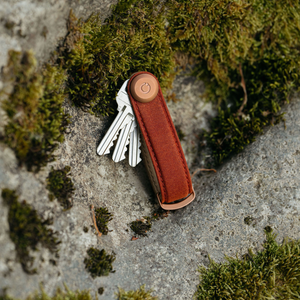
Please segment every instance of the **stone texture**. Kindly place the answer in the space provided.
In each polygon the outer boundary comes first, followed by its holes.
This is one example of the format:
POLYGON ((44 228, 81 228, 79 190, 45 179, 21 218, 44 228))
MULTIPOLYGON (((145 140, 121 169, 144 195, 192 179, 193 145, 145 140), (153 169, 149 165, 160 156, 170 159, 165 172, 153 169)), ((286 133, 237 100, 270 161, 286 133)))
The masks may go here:
POLYGON ((100 17, 103 21, 109 14, 111 10, 110 8, 112 4, 116 4, 118 0, 0 0, 0 68, 6 64, 8 50, 13 49, 18 51, 23 50, 28 50, 33 49, 39 62, 43 62, 50 57, 50 53, 56 48, 59 40, 64 38, 67 32, 66 22, 71 8, 76 15, 85 19, 93 13, 100 13, 100 17))
MULTIPOLYGON (((137 288, 144 283, 161 299, 191 299, 199 282, 197 270, 199 265, 208 265, 208 254, 220 263, 226 255, 244 254, 249 247, 259 250, 264 239, 263 228, 268 225, 276 230, 279 241, 284 237, 299 238, 300 185, 299 180, 300 154, 299 122, 300 100, 296 98, 286 109, 286 130, 283 123, 270 128, 242 153, 233 157, 220 168, 216 174, 205 173, 196 175, 193 180, 197 196, 195 201, 186 208, 170 213, 169 217, 155 222, 147 237, 131 241, 132 233, 128 225, 131 221, 150 214, 157 206, 143 163, 132 169, 126 160, 116 164, 111 159, 111 154, 101 157, 96 155, 96 147, 110 125, 113 117, 100 119, 76 109, 66 102, 65 108, 73 117, 65 141, 56 152, 57 160, 38 174, 29 173, 23 168, 19 168, 13 151, 0 143, 0 189, 8 188, 17 190, 20 201, 24 199, 37 210, 42 217, 53 217, 54 221, 52 228, 57 231, 62 243, 60 247, 60 257, 56 258, 42 248, 35 255, 35 264, 39 271, 37 275, 26 275, 15 258, 15 247, 9 237, 9 228, 7 220, 7 209, 0 198, 0 291, 6 288, 8 293, 23 299, 42 284, 47 292, 51 293, 65 282, 70 289, 89 289, 93 292, 104 286, 104 294, 98 298, 112 300, 119 286, 127 290, 137 288), (75 187, 74 206, 65 213, 56 201, 49 202, 45 181, 51 167, 59 168, 70 164, 75 187), (116 252, 116 260, 113 265, 116 272, 106 277, 92 278, 85 270, 83 261, 89 246, 116 252), (90 204, 107 207, 115 216, 108 226, 110 231, 107 236, 97 237, 93 228, 90 208, 90 204), (249 226, 244 221, 248 216, 254 219, 249 226), (50 258, 57 261, 56 267, 49 262, 50 258), (83 226, 89 227, 88 233, 84 233, 83 226)), ((65 23, 70 8, 83 17, 87 17, 92 11, 99 11, 104 16, 108 14, 110 1, 36 1, 0 1, 0 66, 5 64, 7 50, 33 48, 41 62, 46 60, 57 43, 66 33, 65 23), (44 25, 49 31, 46 38, 39 34, 44 25), (10 30, 4 26, 11 19, 16 25, 10 30)), ((174 83, 174 90, 182 101, 168 104, 175 125, 179 127, 185 135, 182 144, 191 172, 203 163, 198 152, 198 134, 207 127, 208 119, 215 114, 210 104, 205 103, 200 95, 205 91, 202 83, 189 76, 179 76, 174 83)))

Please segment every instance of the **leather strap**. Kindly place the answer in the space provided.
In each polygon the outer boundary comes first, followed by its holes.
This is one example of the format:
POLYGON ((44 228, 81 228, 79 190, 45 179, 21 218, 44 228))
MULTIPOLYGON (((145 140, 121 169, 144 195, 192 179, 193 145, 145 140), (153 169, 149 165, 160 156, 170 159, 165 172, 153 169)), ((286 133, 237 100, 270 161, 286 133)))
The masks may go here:
POLYGON ((127 86, 127 91, 138 123, 143 137, 142 141, 146 146, 147 150, 145 152, 142 145, 142 154, 148 156, 145 160, 146 166, 153 186, 158 197, 159 202, 164 209, 175 209, 183 207, 192 201, 195 195, 193 189, 190 175, 181 145, 162 93, 158 80, 154 75, 148 72, 137 72, 130 79, 127 86), (140 74, 148 74, 154 77, 158 84, 158 95, 151 101, 146 103, 142 103, 134 99, 130 91, 130 85, 133 79, 140 74))

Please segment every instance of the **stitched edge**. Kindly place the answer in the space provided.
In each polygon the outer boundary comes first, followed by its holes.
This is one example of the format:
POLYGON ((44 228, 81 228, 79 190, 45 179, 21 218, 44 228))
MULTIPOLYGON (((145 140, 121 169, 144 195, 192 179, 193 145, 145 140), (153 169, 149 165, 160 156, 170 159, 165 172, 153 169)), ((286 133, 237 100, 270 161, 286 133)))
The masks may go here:
POLYGON ((183 165, 186 178, 187 184, 189 189, 189 193, 192 189, 191 182, 190 183, 187 167, 182 151, 180 151, 181 147, 178 143, 178 140, 175 135, 174 128, 172 125, 169 117, 170 117, 166 110, 167 109, 163 102, 162 103, 162 99, 160 95, 158 95, 159 98, 159 102, 163 108, 167 121, 172 132, 177 148, 178 152, 179 152, 182 164, 183 165))
POLYGON ((156 165, 158 170, 159 176, 161 180, 162 184, 162 189, 165 199, 167 198, 167 195, 164 181, 162 177, 161 171, 158 163, 157 160, 156 156, 149 138, 149 135, 147 131, 142 117, 139 108, 137 104, 136 107, 138 113, 141 120, 142 125, 145 133, 146 135, 147 140, 151 149, 150 149, 153 155, 155 162, 156 165))

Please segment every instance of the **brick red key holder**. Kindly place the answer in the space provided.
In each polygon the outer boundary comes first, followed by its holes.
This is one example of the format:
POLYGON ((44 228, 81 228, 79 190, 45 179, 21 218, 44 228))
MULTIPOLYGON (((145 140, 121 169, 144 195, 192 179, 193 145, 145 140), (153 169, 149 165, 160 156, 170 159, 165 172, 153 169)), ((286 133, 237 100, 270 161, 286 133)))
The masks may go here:
POLYGON ((194 200, 195 194, 193 189, 190 175, 183 151, 173 123, 165 101, 163 97, 159 83, 156 77, 152 74, 148 72, 137 72, 130 79, 127 86, 127 90, 132 106, 134 112, 142 134, 142 154, 148 173, 150 180, 156 194, 161 207, 166 210, 173 210, 181 208, 187 205, 194 200))

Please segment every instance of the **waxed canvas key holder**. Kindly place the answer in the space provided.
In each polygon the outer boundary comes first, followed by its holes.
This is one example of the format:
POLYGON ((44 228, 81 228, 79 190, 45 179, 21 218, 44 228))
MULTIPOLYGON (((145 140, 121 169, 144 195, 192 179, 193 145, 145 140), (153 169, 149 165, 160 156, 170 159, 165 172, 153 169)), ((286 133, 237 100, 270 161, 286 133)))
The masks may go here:
POLYGON ((150 180, 159 202, 162 208, 168 210, 172 210, 181 208, 187 205, 194 200, 195 194, 193 189, 190 175, 183 151, 160 87, 158 80, 153 74, 146 72, 138 72, 131 77, 127 85, 127 92, 138 124, 141 132, 141 147, 142 157, 145 163, 150 180))

